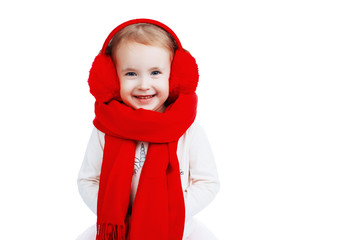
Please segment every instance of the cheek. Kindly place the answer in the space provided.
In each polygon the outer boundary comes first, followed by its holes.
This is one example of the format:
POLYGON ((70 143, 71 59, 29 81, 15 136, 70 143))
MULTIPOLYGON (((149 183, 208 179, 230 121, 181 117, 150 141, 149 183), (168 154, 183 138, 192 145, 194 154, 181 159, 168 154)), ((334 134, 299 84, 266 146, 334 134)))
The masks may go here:
POLYGON ((131 86, 128 81, 120 80, 120 96, 121 98, 125 98, 126 96, 130 95, 132 87, 131 86))
POLYGON ((161 89, 163 95, 167 98, 169 94, 169 82, 168 78, 164 78, 161 82, 160 87, 159 85, 159 89, 161 89))

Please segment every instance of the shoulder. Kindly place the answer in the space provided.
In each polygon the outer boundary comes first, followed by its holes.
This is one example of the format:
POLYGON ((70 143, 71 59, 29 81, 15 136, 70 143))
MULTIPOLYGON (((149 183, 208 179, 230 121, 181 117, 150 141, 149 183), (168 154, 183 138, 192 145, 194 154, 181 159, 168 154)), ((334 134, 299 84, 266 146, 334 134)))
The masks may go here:
POLYGON ((195 122, 187 129, 186 134, 192 135, 199 134, 205 134, 205 130, 204 129, 198 122, 195 122))
POLYGON ((182 137, 180 137, 187 141, 193 141, 193 139, 198 138, 206 138, 206 134, 204 129, 203 128, 198 122, 194 122, 186 131, 182 137))

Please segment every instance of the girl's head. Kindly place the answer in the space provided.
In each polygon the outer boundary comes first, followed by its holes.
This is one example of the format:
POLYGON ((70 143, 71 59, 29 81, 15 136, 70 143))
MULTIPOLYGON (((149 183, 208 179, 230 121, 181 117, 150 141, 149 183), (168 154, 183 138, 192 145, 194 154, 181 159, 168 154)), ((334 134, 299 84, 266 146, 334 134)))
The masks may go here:
POLYGON ((90 70, 89 81, 90 91, 96 99, 97 102, 107 104, 113 100, 122 101, 126 104, 134 109, 142 108, 161 112, 165 110, 165 106, 175 102, 181 94, 190 94, 195 93, 199 77, 197 65, 195 60, 190 53, 183 49, 181 43, 176 35, 170 28, 163 24, 154 20, 148 19, 135 19, 123 23, 114 29, 109 35, 105 41, 99 55, 96 57, 90 70))
POLYGON ((126 27, 122 29, 113 37, 108 46, 106 52, 111 58, 115 65, 116 70, 120 83, 120 96, 123 102, 134 109, 141 108, 161 112, 165 110, 165 103, 169 95, 169 80, 172 60, 177 47, 175 42, 171 35, 161 28, 155 25, 147 23, 138 23, 126 27))

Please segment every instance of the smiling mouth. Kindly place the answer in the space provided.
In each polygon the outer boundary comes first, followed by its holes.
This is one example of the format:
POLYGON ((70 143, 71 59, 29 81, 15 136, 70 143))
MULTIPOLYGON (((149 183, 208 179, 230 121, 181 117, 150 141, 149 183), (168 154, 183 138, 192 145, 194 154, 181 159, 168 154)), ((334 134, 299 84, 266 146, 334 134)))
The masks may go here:
POLYGON ((155 96, 156 94, 152 95, 144 95, 134 96, 135 98, 140 99, 149 99, 155 96))

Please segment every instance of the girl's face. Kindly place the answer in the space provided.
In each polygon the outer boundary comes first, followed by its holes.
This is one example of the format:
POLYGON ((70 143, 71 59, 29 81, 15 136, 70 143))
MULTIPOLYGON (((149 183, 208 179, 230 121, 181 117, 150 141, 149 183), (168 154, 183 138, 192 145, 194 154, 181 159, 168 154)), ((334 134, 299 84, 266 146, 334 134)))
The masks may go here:
POLYGON ((129 42, 125 43, 121 43, 115 51, 114 54, 115 64, 118 76, 120 80, 120 97, 124 103, 134 109, 142 108, 159 112, 164 112, 166 108, 164 104, 169 95, 169 80, 171 65, 171 60, 169 51, 167 49, 160 47, 146 45, 134 42, 129 42))

